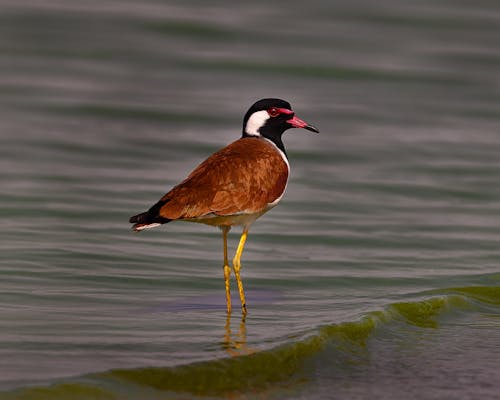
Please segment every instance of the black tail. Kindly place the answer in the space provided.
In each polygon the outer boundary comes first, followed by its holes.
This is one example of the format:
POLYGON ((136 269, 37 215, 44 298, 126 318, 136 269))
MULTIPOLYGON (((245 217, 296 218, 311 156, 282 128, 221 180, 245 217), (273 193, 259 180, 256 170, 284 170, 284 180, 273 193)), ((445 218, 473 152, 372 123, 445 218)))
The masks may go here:
POLYGON ((130 217, 129 222, 134 224, 132 228, 135 231, 139 231, 157 226, 161 224, 167 223, 172 220, 159 215, 160 208, 167 202, 163 201, 160 201, 152 207, 146 212, 141 213, 137 215, 130 217))

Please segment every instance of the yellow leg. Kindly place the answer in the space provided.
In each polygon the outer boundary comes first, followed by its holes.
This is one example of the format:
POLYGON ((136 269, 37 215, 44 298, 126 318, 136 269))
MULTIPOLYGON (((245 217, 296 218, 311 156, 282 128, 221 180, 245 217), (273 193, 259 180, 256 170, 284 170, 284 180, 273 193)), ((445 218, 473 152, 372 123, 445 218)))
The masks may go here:
POLYGON ((248 228, 245 227, 243 230, 235 256, 233 260, 233 268, 238 286, 239 293, 242 307, 242 311, 244 315, 247 313, 246 304, 243 286, 240 275, 241 263, 240 261, 241 257, 247 237, 248 233, 248 228))
POLYGON ((224 274, 226 297, 227 313, 230 314, 231 312, 231 308, 230 285, 230 272, 231 270, 229 266, 228 258, 227 241, 227 237, 230 227, 222 227, 223 236, 224 256, 224 267, 223 265, 224 274))

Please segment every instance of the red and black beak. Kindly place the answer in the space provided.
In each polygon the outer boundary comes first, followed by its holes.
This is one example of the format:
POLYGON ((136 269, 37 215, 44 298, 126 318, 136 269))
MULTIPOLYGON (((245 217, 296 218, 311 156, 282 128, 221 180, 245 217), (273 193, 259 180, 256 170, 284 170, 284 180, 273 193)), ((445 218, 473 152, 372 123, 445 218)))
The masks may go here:
POLYGON ((315 127, 302 120, 296 116, 294 115, 292 118, 286 121, 288 123, 293 127, 298 128, 302 128, 319 134, 319 130, 315 127))

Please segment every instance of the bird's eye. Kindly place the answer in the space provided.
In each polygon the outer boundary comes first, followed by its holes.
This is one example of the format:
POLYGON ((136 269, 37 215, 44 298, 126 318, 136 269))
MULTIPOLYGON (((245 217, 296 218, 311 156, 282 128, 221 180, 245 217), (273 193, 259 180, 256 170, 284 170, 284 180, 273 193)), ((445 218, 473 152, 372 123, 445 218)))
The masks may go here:
POLYGON ((268 113, 271 117, 275 117, 279 115, 280 114, 280 110, 277 108, 273 108, 275 107, 268 109, 268 113))

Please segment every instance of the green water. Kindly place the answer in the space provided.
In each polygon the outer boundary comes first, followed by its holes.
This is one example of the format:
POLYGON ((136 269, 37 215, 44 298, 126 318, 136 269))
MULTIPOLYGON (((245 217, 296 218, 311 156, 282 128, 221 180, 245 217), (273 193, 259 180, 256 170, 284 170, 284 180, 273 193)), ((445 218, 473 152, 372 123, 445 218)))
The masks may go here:
MULTIPOLYGON (((498 68, 500 64, 500 6, 493 2, 334 2, 252 2, 247 4, 191 2, 103 2, 92 4, 19 2, 0 0, 0 214, 4 223, 0 238, 0 399, 180 399, 201 398, 386 399, 486 399, 498 397, 500 350, 500 97, 498 68), (293 129, 283 137, 293 171, 282 203, 253 224, 242 260, 249 315, 242 321, 238 311, 226 319, 221 232, 205 225, 174 223, 137 235, 131 232, 127 217, 145 210, 208 155, 240 136, 242 115, 255 100, 270 96, 288 99, 299 116, 322 130, 320 136, 293 129)), ((232 252, 237 244, 239 229, 229 236, 232 252)), ((240 303, 233 283, 233 305, 240 303)))

